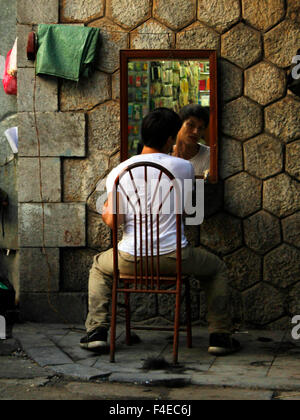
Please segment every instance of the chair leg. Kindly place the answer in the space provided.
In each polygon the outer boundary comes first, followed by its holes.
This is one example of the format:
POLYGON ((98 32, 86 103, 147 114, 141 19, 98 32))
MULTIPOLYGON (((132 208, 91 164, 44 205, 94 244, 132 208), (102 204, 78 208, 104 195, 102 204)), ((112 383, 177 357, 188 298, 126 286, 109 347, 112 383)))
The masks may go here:
POLYGON ((189 278, 185 283, 185 287, 186 305, 186 312, 187 332, 187 347, 190 348, 192 347, 192 338, 191 319, 191 306, 190 291, 190 287, 189 278))
POLYGON ((179 320, 180 312, 180 290, 176 295, 175 313, 174 328, 174 332, 173 351, 173 363, 176 364, 177 364, 178 360, 178 348, 179 332, 179 328, 180 318, 179 320))
POLYGON ((112 293, 112 308, 110 336, 110 362, 115 362, 115 349, 116 329, 116 322, 117 302, 117 294, 115 281, 114 281, 112 293))
POLYGON ((125 293, 125 304, 126 328, 126 344, 129 345, 131 344, 131 333, 130 314, 130 295, 129 293, 125 293))

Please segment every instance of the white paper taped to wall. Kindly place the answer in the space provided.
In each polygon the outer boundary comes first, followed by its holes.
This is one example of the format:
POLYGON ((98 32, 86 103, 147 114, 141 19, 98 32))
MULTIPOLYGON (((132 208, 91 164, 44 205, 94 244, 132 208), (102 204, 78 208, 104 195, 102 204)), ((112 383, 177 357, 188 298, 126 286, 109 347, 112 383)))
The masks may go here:
POLYGON ((12 127, 8 129, 4 132, 4 133, 7 139, 14 154, 18 153, 18 127, 12 127))

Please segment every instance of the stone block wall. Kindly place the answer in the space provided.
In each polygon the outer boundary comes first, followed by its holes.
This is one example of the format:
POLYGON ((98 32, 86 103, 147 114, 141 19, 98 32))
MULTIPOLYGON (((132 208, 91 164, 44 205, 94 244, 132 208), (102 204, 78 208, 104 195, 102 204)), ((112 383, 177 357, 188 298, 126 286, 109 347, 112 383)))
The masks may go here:
POLYGON ((2 218, 0 215, 0 274, 8 279, 13 285, 18 293, 19 280, 18 273, 18 205, 17 180, 17 155, 14 155, 4 133, 6 129, 13 127, 18 125, 17 116, 17 99, 15 95, 7 95, 4 91, 2 84, 2 77, 4 70, 5 59, 8 51, 12 49, 16 36, 16 0, 8 2, 5 0, 0 0, 0 37, 1 41, 0 50, 0 188, 8 194, 9 202, 9 206, 6 208, 2 224, 2 218))
MULTIPOLYGON (((232 313, 237 325, 270 328, 289 327, 291 315, 300 313, 299 174, 300 99, 287 90, 287 70, 299 46, 300 32, 300 5, 294 0, 99 0, 18 0, 18 33, 21 38, 19 60, 20 89, 18 98, 20 139, 19 167, 20 177, 19 231, 21 252, 21 304, 24 316, 32 320, 81 322, 85 320, 87 305, 87 280, 93 254, 111 247, 111 233, 96 212, 97 185, 119 161, 120 131, 119 86, 119 49, 217 49, 219 59, 219 181, 217 185, 207 185, 205 192, 205 221, 199 228, 187 230, 190 241, 220 255, 229 266, 232 297, 232 313), (102 43, 95 72, 91 78, 78 83, 34 76, 33 63, 26 61, 24 47, 27 34, 40 23, 55 23, 94 26, 100 29, 102 43)), ((134 310, 135 319, 141 321, 148 319, 156 323, 171 320, 172 303, 159 298, 148 302, 139 297, 134 310)), ((196 279, 193 283, 193 320, 205 322, 205 299, 196 279)))

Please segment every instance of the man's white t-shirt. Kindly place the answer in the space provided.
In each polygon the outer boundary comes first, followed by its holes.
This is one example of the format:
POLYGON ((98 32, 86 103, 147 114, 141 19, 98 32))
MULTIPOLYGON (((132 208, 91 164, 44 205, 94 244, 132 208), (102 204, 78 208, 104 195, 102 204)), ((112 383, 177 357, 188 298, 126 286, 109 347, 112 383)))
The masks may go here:
POLYGON ((192 163, 195 173, 196 176, 201 176, 203 175, 205 171, 210 169, 210 147, 203 144, 199 144, 200 147, 198 153, 192 158, 188 160, 192 163))
MULTIPOLYGON (((122 162, 109 173, 106 182, 107 193, 109 194, 113 189, 114 182, 117 176, 128 166, 134 163, 141 162, 153 162, 158 164, 170 171, 181 185, 182 190, 182 200, 187 196, 184 190, 184 185, 188 185, 183 180, 191 180, 190 187, 194 181, 194 170, 192 165, 189 161, 162 153, 153 153, 149 154, 142 154, 134 156, 122 162)), ((166 254, 176 250, 176 211, 174 211, 174 204, 171 203, 170 211, 164 212, 160 215, 159 224, 159 254, 166 254)), ((118 244, 118 250, 134 255, 134 214, 132 211, 125 214, 125 221, 122 240, 118 244)), ((139 194, 142 203, 145 196, 142 186, 144 183, 144 167, 137 167, 132 170, 133 177, 135 182, 139 187, 139 194)), ((132 202, 134 202, 133 184, 128 173, 122 177, 120 183, 126 193, 132 198, 132 202)), ((158 179, 159 170, 148 167, 148 180, 158 179)), ((153 228, 154 254, 156 254, 157 247, 156 240, 156 222, 153 222, 153 228)), ((184 227, 182 222, 182 248, 187 246, 188 242, 184 233, 184 227)), ((147 233, 143 232, 143 255, 146 255, 145 245, 146 241, 145 236, 147 233)), ((151 202, 150 189, 148 187, 147 200, 147 206, 149 207, 151 202)), ((150 225, 148 228, 148 246, 150 249, 150 225)), ((182 207, 184 210, 184 202, 182 202, 182 207)), ((123 196, 123 202, 127 199, 123 196)), ((162 179, 167 176, 163 174, 162 179)), ((139 226, 137 230, 139 236, 139 226)), ((148 224, 150 222, 148 216, 148 224)), ((139 214, 139 209, 136 213, 139 214)))

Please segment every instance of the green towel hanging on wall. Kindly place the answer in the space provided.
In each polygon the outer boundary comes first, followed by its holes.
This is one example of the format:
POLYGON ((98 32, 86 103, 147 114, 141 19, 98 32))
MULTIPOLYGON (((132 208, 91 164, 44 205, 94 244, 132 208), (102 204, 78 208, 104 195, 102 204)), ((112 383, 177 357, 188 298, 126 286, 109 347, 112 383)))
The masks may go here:
POLYGON ((88 77, 91 73, 99 45, 99 29, 91 27, 83 27, 68 25, 55 25, 39 24, 37 34, 38 42, 38 47, 36 61, 36 75, 42 74, 51 75, 75 81, 78 81, 81 76, 88 77))

